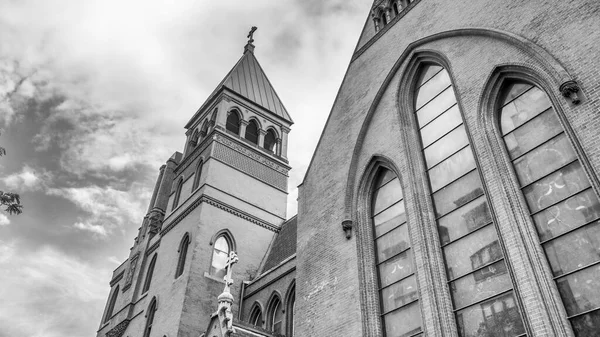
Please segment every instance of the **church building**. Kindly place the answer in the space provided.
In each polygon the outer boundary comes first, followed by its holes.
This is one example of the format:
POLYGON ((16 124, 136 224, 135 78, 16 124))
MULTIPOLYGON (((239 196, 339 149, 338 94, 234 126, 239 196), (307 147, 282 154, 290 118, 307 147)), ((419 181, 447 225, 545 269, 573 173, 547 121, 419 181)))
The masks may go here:
POLYGON ((128 259, 114 271, 97 337, 286 337, 345 336, 394 337, 432 336, 489 337, 551 336, 600 337, 600 5, 596 0, 544 1, 479 0, 475 1, 418 0, 374 0, 326 124, 299 191, 297 216, 286 215, 288 183, 288 137, 294 121, 285 107, 254 54, 253 29, 240 59, 185 126, 186 145, 160 168, 153 195, 128 259))

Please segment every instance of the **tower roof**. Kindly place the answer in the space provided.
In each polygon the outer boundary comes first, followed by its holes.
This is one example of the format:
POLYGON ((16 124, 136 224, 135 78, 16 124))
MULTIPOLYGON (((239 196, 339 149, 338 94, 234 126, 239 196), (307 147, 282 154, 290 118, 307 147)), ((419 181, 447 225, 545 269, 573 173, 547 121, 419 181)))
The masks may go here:
POLYGON ((235 65, 215 89, 199 110, 199 112, 224 88, 226 88, 266 109, 273 114, 291 123, 293 122, 289 114, 253 53, 254 45, 249 42, 244 49, 244 53, 235 65))

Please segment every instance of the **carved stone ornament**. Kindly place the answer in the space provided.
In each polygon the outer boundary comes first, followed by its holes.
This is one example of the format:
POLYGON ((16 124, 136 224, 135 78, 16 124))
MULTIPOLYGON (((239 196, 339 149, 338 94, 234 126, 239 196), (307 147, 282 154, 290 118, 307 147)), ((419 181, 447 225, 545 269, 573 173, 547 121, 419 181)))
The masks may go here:
POLYGON ((571 80, 562 84, 559 89, 563 96, 566 98, 570 99, 571 101, 574 105, 578 105, 581 101, 581 100, 578 94, 580 90, 579 86, 577 82, 573 80, 571 80))
POLYGON ((352 220, 346 220, 342 221, 342 228, 344 231, 347 239, 350 239, 352 236, 352 232, 353 224, 352 220))
POLYGON ((126 319, 118 324, 116 326, 106 333, 106 337, 119 337, 123 336, 124 333, 129 324, 130 320, 126 319))
POLYGON ((164 212, 161 210, 155 208, 150 212, 149 217, 149 232, 153 235, 159 232, 162 226, 163 221, 164 217, 164 212))

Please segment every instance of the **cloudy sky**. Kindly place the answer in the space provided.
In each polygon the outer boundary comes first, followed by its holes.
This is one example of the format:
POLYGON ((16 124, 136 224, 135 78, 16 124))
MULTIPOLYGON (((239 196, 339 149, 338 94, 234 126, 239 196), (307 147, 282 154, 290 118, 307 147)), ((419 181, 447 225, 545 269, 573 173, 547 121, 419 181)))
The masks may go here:
POLYGON ((296 123, 290 135, 289 157, 292 166, 288 216, 296 214, 296 188, 304 175, 367 15, 371 0, 275 0, 218 1, 196 0, 0 0, 0 145, 7 149, 7 156, 0 158, 0 190, 19 192, 25 206, 23 215, 9 216, 0 211, 0 337, 82 337, 95 335, 108 293, 111 271, 125 259, 141 222, 160 165, 175 151, 181 151, 184 143, 184 125, 241 55, 249 28, 254 25, 260 27, 255 36, 255 54, 296 123))

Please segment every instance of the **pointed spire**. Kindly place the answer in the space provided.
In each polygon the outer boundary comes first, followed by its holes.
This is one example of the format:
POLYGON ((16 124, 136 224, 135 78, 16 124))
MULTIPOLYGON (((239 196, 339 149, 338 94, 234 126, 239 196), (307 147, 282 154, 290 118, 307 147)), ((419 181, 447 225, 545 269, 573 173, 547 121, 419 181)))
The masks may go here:
POLYGON ((244 54, 247 52, 253 53, 255 47, 253 43, 254 41, 253 37, 254 33, 257 29, 257 27, 256 26, 252 26, 250 31, 247 37, 249 39, 247 43, 244 48, 244 54))

